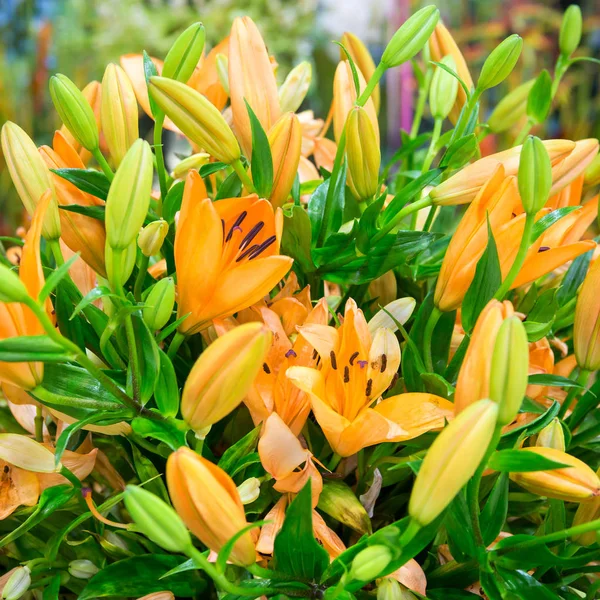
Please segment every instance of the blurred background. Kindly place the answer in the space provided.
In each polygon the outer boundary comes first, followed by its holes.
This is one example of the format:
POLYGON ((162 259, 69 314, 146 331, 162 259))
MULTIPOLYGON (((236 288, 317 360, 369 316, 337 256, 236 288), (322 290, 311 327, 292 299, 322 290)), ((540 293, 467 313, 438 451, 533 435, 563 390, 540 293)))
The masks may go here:
MULTIPOLYGON (((47 82, 50 75, 60 70, 82 87, 95 78, 101 80, 106 64, 118 61, 121 54, 145 50, 151 55, 163 59, 176 35, 193 22, 200 20, 205 24, 208 45, 214 45, 228 34, 233 18, 247 13, 255 20, 278 64, 278 79, 282 81, 292 66, 305 59, 313 63, 313 84, 303 108, 313 109, 316 115, 325 118, 331 99, 332 79, 340 48, 330 42, 350 30, 367 44, 376 62, 395 29, 415 10, 433 0, 177 0, 0 0, 0 125, 8 119, 19 123, 39 144, 48 143, 59 124, 49 96, 47 82)), ((548 0, 436 0, 443 19, 463 51, 472 72, 476 75, 489 51, 510 33, 519 33, 525 40, 522 58, 507 82, 485 94, 481 114, 485 116, 507 91, 538 74, 542 68, 552 69, 556 59, 558 31, 563 11, 571 2, 548 0)), ((540 136, 573 138, 596 137, 600 134, 598 89, 600 66, 581 62, 564 77, 546 131, 535 131, 540 136)), ((387 150, 398 147, 401 129, 410 130, 416 87, 410 63, 386 74, 381 126, 387 150)), ((12 232, 23 216, 20 205, 0 156, 0 235, 12 232)), ((598 0, 584 0, 580 4, 585 18, 581 53, 600 58, 600 9, 598 0)), ((425 118, 422 128, 430 126, 425 118)), ((490 145, 498 142, 490 137, 490 145)))

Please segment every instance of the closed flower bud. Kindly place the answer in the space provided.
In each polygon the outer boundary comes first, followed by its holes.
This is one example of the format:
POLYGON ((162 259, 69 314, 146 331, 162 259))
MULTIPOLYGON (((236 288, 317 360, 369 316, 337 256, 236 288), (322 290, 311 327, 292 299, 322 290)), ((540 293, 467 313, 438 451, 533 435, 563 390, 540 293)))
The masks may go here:
MULTIPOLYGON (((44 193, 49 189, 54 197, 54 187, 50 173, 31 138, 17 125, 8 121, 3 125, 0 137, 3 155, 13 183, 22 202, 29 215, 33 214, 44 193)), ((54 240, 59 238, 61 234, 60 220, 56 199, 53 198, 47 210, 43 228, 43 236, 49 240, 54 240)))
POLYGON ((17 302, 20 303, 24 302, 29 296, 28 292, 24 284, 14 270, 2 263, 0 263, 0 302, 5 303, 17 302))
POLYGON ((238 486, 237 487, 241 502, 244 505, 250 504, 256 500, 257 500, 260 494, 260 480, 255 477, 251 477, 238 486))
POLYGON ((434 6, 428 6, 421 9, 404 22, 394 35, 387 45, 382 55, 381 62, 386 68, 396 67, 414 57, 423 47, 431 35, 439 19, 439 10, 434 6))
POLYGON ((578 47, 581 39, 582 31, 582 14, 579 5, 572 4, 565 11, 561 25, 559 37, 559 48, 562 55, 568 58, 578 47))
POLYGON ((280 207, 286 202, 289 196, 297 173, 301 154, 302 142, 302 128, 297 116, 290 111, 281 117, 273 126, 269 132, 268 138, 271 149, 274 176, 272 189, 269 199, 274 207, 280 207))
MULTIPOLYGON (((236 485, 226 472, 186 447, 182 447, 168 456, 166 472, 168 488, 174 507, 191 531, 210 549, 217 552, 235 535, 248 525, 236 485)), ((234 544, 229 559, 234 564, 244 566, 254 564, 256 557, 255 544, 250 533, 246 531, 234 544)))
MULTIPOLYGON (((114 250, 107 244, 105 248, 105 256, 107 275, 107 279, 114 285, 124 285, 129 278, 135 266, 137 250, 137 244, 135 240, 123 250, 118 249, 114 250)), ((105 300, 105 310, 107 306, 107 302, 105 300)))
POLYGON ((227 55, 220 53, 217 55, 215 60, 216 64, 217 76, 220 83, 227 95, 229 95, 230 91, 229 84, 229 60, 227 55))
POLYGON ((318 501, 318 509, 361 534, 367 534, 371 533, 371 522, 366 510, 354 492, 348 485, 340 481, 330 480, 324 482, 318 501))
POLYGON ((187 83, 195 69, 202 55, 205 41, 205 30, 202 23, 198 22, 193 24, 180 34, 173 44, 165 59, 162 71, 162 76, 184 83, 187 83))
POLYGON ((539 432, 536 443, 536 446, 556 449, 564 452, 566 448, 564 430, 558 418, 554 418, 550 423, 539 432))
POLYGON ((387 577, 379 581, 377 588, 377 600, 417 600, 417 597, 409 590, 397 581, 391 577, 387 577))
POLYGON ((61 464, 56 465, 54 454, 47 448, 43 445, 24 435, 9 433, 4 433, 0 435, 0 459, 16 467, 29 471, 40 473, 52 473, 59 472, 62 468, 61 464))
POLYGON ((114 250, 125 250, 136 238, 148 211, 152 187, 153 167, 153 161, 152 152, 148 143, 139 138, 128 151, 119 167, 111 184, 106 203, 105 219, 107 238, 107 244, 114 250))
POLYGON ((99 572, 99 568, 93 563, 89 560, 85 559, 78 559, 70 562, 68 568, 69 574, 73 577, 80 579, 88 579, 92 577, 99 572))
POLYGON ((99 133, 93 110, 83 94, 69 78, 62 74, 58 74, 50 78, 50 94, 55 107, 63 123, 79 144, 91 152, 99 148, 99 133))
POLYGON ((281 86, 278 91, 281 113, 290 112, 296 112, 306 96, 312 80, 312 66, 308 61, 304 61, 292 69, 281 86))
POLYGON ((376 334, 378 329, 385 328, 393 332, 398 331, 398 323, 403 326, 410 318, 416 306, 416 302, 414 298, 406 297, 404 298, 399 298, 388 303, 381 309, 369 320, 368 325, 369 330, 372 336, 376 334))
POLYGON ((252 322, 240 326, 228 332, 211 344, 200 356, 193 367, 183 389, 181 409, 184 420, 195 430, 200 430, 219 421, 236 408, 246 396, 264 362, 271 345, 272 336, 269 330, 260 323, 252 322))
MULTIPOLYGON (((457 95, 459 82, 456 77, 452 75, 438 65, 435 69, 431 84, 429 97, 431 113, 434 119, 444 119, 448 116, 454 105, 457 95)), ((456 65, 453 57, 449 55, 442 58, 440 62, 451 70, 456 72, 456 65)))
MULTIPOLYGON (((578 508, 573 519, 572 526, 582 525, 598 519, 600 519, 600 496, 589 502, 581 503, 578 508)), ((576 543, 582 546, 588 546, 594 544, 597 540, 597 536, 598 532, 595 530, 594 531, 590 531, 572 537, 572 540, 576 543)), ((596 474, 600 476, 600 467, 596 473, 596 474)))
POLYGON ((387 546, 379 545, 373 545, 361 550, 355 557, 352 562, 349 575, 350 579, 364 582, 368 582, 373 580, 380 576, 392 560, 392 555, 391 551, 387 546))
POLYGON ((169 224, 163 218, 150 223, 144 227, 138 236, 138 245, 143 254, 148 257, 155 255, 160 251, 169 229, 169 224))
POLYGON ((190 170, 199 170, 203 165, 208 163, 210 159, 210 155, 206 153, 197 153, 182 160, 177 164, 172 173, 173 179, 184 179, 190 170))
POLYGON ((231 129, 217 108, 204 96, 190 87, 182 83, 162 77, 154 77, 150 79, 149 92, 158 105, 183 133, 193 142, 220 161, 230 164, 240 158, 240 150, 239 145, 231 129))
MULTIPOLYGON (((355 35, 346 31, 342 36, 341 43, 349 54, 358 69, 362 74, 366 82, 370 79, 375 71, 376 67, 372 57, 364 43, 355 35)), ((373 101, 377 113, 379 112, 380 104, 380 88, 379 83, 374 89, 370 97, 373 101)), ((346 59, 346 53, 340 48, 340 52, 342 60, 346 59)))
POLYGON ((175 285, 172 277, 166 277, 153 285, 145 299, 143 311, 143 318, 150 329, 154 331, 162 329, 168 322, 172 314, 175 302, 175 285))
POLYGON ((16 567, 3 587, 1 596, 2 600, 19 600, 27 591, 31 583, 31 570, 26 566, 16 567))
POLYGON ((573 344, 578 366, 588 371, 594 371, 600 368, 600 260, 596 259, 590 267, 578 294, 575 312, 575 318, 573 332, 573 344))
POLYGON ((497 421, 498 405, 489 399, 483 399, 469 406, 455 417, 442 431, 430 447, 422 463, 414 484, 409 503, 408 511, 411 517, 422 526, 428 525, 445 509, 476 471, 490 443, 497 421))
POLYGON ((527 335, 524 326, 518 317, 511 316, 504 320, 498 331, 494 347, 490 375, 490 388, 489 397, 499 405, 498 422, 502 426, 507 425, 513 421, 518 413, 524 398, 528 381, 529 352, 527 335))
POLYGON ((552 187, 550 191, 550 197, 563 189, 583 173, 598 154, 599 143, 597 139, 589 138, 575 142, 575 147, 563 160, 555 165, 553 160, 553 176, 552 187))
POLYGON ((523 207, 526 213, 533 215, 543 208, 548 199, 552 183, 552 169, 549 155, 540 139, 530 135, 525 142, 521 151, 518 174, 518 185, 523 207))
POLYGON ((139 137, 138 122, 138 106, 133 87, 126 73, 119 65, 109 64, 106 69, 102 82, 101 121, 103 134, 114 165, 118 168, 127 151, 139 137))
POLYGON ((189 532, 179 516, 167 503, 150 492, 138 486, 128 485, 125 490, 124 503, 138 529, 152 541, 167 551, 181 553, 186 551, 192 543, 189 532))
POLYGON ((591 468, 582 461, 564 452, 553 448, 539 447, 528 447, 520 450, 520 452, 531 452, 540 455, 557 463, 565 464, 570 466, 544 471, 510 473, 510 479, 532 493, 542 496, 572 502, 581 502, 592 501, 600 495, 600 480, 591 468))
POLYGON ((536 80, 533 79, 520 85, 504 96, 496 106, 489 118, 487 123, 490 129, 494 133, 501 133, 513 127, 525 116, 529 94, 536 80))
POLYGON ((496 86, 502 82, 512 71, 520 55, 523 44, 522 38, 518 34, 513 34, 501 42, 491 53, 487 58, 483 65, 477 85, 477 90, 481 92, 496 86))
POLYGON ((585 171, 585 184, 588 186, 594 186, 600 184, 600 155, 596 155, 585 171))
POLYGON ((356 105, 349 113, 346 126, 346 138, 347 144, 346 149, 350 179, 350 186, 358 200, 365 200, 371 198, 376 194, 379 188, 379 172, 381 160, 378 137, 366 110, 356 105))

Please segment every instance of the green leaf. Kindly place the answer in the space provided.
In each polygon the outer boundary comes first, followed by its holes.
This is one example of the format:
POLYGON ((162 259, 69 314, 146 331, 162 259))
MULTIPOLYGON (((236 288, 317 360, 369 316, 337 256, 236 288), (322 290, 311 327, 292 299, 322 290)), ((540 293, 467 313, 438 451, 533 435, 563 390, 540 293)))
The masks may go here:
POLYGON ((561 284, 556 293, 556 299, 560 307, 564 306, 570 301, 575 298, 578 290, 585 277, 589 267, 594 250, 590 250, 574 259, 562 280, 561 284))
POLYGON ((174 184, 168 191, 163 204, 163 218, 170 224, 174 223, 176 213, 180 210, 182 202, 185 184, 186 182, 182 181, 174 184))
POLYGON ((187 598, 196 597, 205 592, 206 586, 206 580, 202 579, 198 571, 182 574, 178 573, 164 579, 160 579, 164 573, 178 566, 181 561, 181 557, 172 555, 149 554, 125 559, 109 565, 90 579, 83 591, 79 596, 79 600, 91 600, 98 598, 114 596, 124 597, 140 597, 147 594, 162 591, 170 591, 177 597, 187 598))
POLYGON ((63 278, 67 276, 70 268, 76 260, 80 259, 80 254, 76 253, 67 261, 52 271, 50 275, 46 280, 44 285, 38 295, 38 302, 42 304, 46 299, 58 285, 63 278))
POLYGON ((168 504, 171 504, 163 479, 153 462, 141 452, 139 448, 131 441, 131 445, 134 467, 141 484, 144 484, 144 488, 156 495, 168 504))
POLYGON ((470 332, 474 327, 478 317, 484 307, 494 296, 502 282, 502 277, 497 249, 492 230, 488 220, 488 241, 486 249, 477 264, 474 278, 465 295, 462 305, 462 309, 461 313, 463 326, 466 331, 470 332))
POLYGON ((62 574, 58 573, 53 576, 48 584, 44 587, 43 591, 42 600, 59 600, 59 594, 61 586, 61 575, 62 574))
POLYGON ((105 206, 96 206, 74 205, 62 205, 58 207, 61 210, 72 212, 86 216, 97 220, 104 221, 105 219, 105 206))
POLYGON ((518 570, 512 570, 498 569, 498 573, 502 578, 505 587, 508 592, 523 600, 560 600, 559 596, 555 594, 546 586, 524 571, 518 570))
POLYGON ((532 343, 538 341, 547 336, 551 332, 552 328, 552 322, 540 323, 532 321, 525 321, 523 324, 528 337, 528 341, 532 343))
POLYGON ((250 453, 253 452, 256 447, 260 434, 261 426, 257 426, 225 451, 217 465, 231 476, 240 460, 250 453))
POLYGON ((89 292, 81 300, 75 307, 71 315, 69 320, 73 319, 85 309, 99 299, 103 297, 120 297, 116 294, 112 293, 108 287, 104 286, 99 286, 94 288, 89 292))
POLYGON ((573 387, 581 389, 585 389, 585 386, 574 380, 557 375, 547 374, 533 374, 528 376, 528 385, 536 385, 556 387, 563 387, 568 388, 573 387))
POLYGON ((515 449, 508 449, 495 452, 491 457, 487 467, 502 472, 528 472, 543 471, 563 468, 570 466, 565 464, 557 462, 539 454, 525 450, 515 449))
POLYGON ((531 243, 535 242, 545 231, 561 219, 574 211, 581 209, 581 206, 568 206, 553 210, 553 211, 536 221, 533 227, 532 232, 531 243))
POLYGON ((359 221, 356 239, 356 248, 363 254, 367 254, 371 246, 371 238, 378 232, 377 221, 381 214, 382 208, 386 199, 386 194, 382 194, 379 198, 370 204, 364 211, 359 221))
POLYGON ((80 190, 103 200, 107 199, 108 194, 110 187, 110 182, 103 172, 93 169, 64 168, 62 169, 51 169, 52 172, 71 183, 80 190))
POLYGON ((470 558, 475 558, 477 555, 477 544, 475 540, 469 509, 464 491, 461 491, 450 504, 447 511, 443 522, 448 534, 448 539, 449 547, 453 557, 460 562, 465 562, 470 558))
POLYGON ((225 163, 216 161, 211 163, 205 164, 201 166, 199 172, 202 178, 205 178, 215 173, 225 169, 229 167, 229 165, 225 163))
POLYGON ((291 577, 318 581, 329 565, 329 556, 327 552, 315 539, 313 534, 311 481, 310 479, 288 507, 283 525, 274 542, 274 558, 277 570, 291 577))
POLYGON ((40 335, 38 336, 23 336, 8 338, 0 340, 0 361, 5 362, 32 362, 36 361, 47 362, 66 362, 74 358, 59 344, 46 335, 40 335))
POLYGON ((422 190, 433 182, 443 171, 439 169, 433 169, 421 175, 403 187, 394 197, 383 212, 381 217, 382 225, 385 225, 391 221, 404 206, 414 198, 420 197, 422 190))
POLYGON ((173 365, 166 353, 159 349, 158 350, 159 359, 158 374, 154 390, 154 398, 158 408, 163 416, 170 417, 175 417, 179 409, 179 391, 177 379, 173 365))
POLYGON ((447 588, 437 588, 435 589, 427 589, 427 598, 430 600, 476 600, 481 597, 473 593, 457 589, 447 588))
POLYGON ((483 541, 486 546, 492 543, 501 531, 504 525, 508 511, 508 501, 509 479, 507 473, 501 473, 494 485, 491 491, 481 514, 481 525, 483 541))
POLYGON ((134 432, 144 438, 148 437, 153 438, 165 443, 174 451, 181 447, 186 445, 185 438, 185 433, 172 423, 168 421, 163 421, 153 420, 142 417, 137 417, 130 423, 134 432))
POLYGON ((510 432, 502 436, 501 441, 502 447, 513 446, 521 435, 529 437, 537 433, 552 421, 552 420, 558 413, 560 409, 560 404, 555 401, 546 411, 533 421, 513 427, 510 432))
POLYGON ((293 258, 296 264, 298 264, 304 273, 312 273, 315 269, 311 255, 311 223, 310 218, 305 209, 301 206, 294 205, 283 209, 284 224, 281 244, 283 253, 293 258))
POLYGON ((426 391, 428 392, 444 398, 451 398, 455 392, 455 388, 439 374, 435 373, 419 373, 426 391))
POLYGON ((260 197, 267 198, 270 196, 273 184, 273 162, 268 138, 261 124, 248 102, 244 99, 249 116, 252 133, 252 149, 251 166, 252 180, 256 190, 260 197))
POLYGON ((542 123, 547 118, 552 102, 552 78, 546 69, 543 69, 536 79, 529 93, 527 101, 526 112, 527 116, 535 123, 542 123))
POLYGON ((139 378, 138 383, 141 402, 144 406, 153 395, 158 378, 161 365, 158 346, 153 336, 145 322, 138 314, 133 314, 131 318, 135 336, 135 341, 139 367, 139 378))
POLYGON ((238 197, 242 189, 242 185, 240 180, 238 176, 235 172, 231 172, 226 178, 220 185, 214 200, 218 200, 226 198, 238 197))
MULTIPOLYGON (((145 81, 147 87, 149 84, 150 78, 158 75, 156 66, 144 49, 143 54, 143 64, 145 81)), ((151 113, 155 118, 159 115, 160 111, 153 98, 149 92, 148 94, 149 104, 151 113)))
POLYGON ((229 557, 233 549, 235 544, 239 539, 250 531, 265 524, 267 521, 257 521, 250 524, 240 530, 225 543, 218 553, 216 564, 217 569, 222 573, 225 571, 229 557))
POLYGON ((460 169, 472 159, 479 151, 479 147, 477 137, 473 132, 469 135, 462 137, 450 144, 442 158, 439 167, 452 170, 460 169))

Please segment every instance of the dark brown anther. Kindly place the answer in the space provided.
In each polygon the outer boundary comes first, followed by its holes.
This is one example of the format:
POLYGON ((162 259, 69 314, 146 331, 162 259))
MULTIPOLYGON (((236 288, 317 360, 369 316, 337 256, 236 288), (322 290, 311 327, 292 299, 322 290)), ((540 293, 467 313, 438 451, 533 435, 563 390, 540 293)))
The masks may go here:
POLYGON ((318 355, 318 353, 316 349, 314 351, 313 349, 312 359, 315 360, 317 359, 318 355))
POLYGON ((225 240, 228 243, 231 239, 235 230, 240 230, 241 232, 241 228, 239 227, 246 217, 247 215, 247 211, 243 211, 238 217, 230 229, 225 240))
POLYGON ((292 357, 296 358, 297 357, 297 353, 292 349, 290 349, 285 353, 285 357, 288 358, 292 357))
POLYGON ((546 246, 542 246, 538 249, 538 253, 541 253, 550 250, 550 247, 546 246))
POLYGON ((263 364, 263 369, 266 374, 271 374, 270 368, 269 367, 266 362, 264 363, 263 364))
POLYGON ((344 383, 348 383, 350 381, 350 377, 349 368, 350 367, 346 366, 344 368, 344 383))
POLYGON ((381 357, 381 373, 385 372, 385 371, 387 367, 387 356, 386 354, 382 354, 381 357))
POLYGON ((335 352, 332 350, 330 353, 330 355, 331 365, 334 370, 337 370, 337 362, 335 352))
POLYGON ((389 386, 387 389, 389 390, 393 388, 396 384, 399 378, 399 377, 398 373, 395 373, 389 386))
POLYGON ((273 235, 260 244, 250 255, 250 260, 251 260, 257 257, 265 250, 274 243, 277 239, 275 235, 273 235))
POLYGON ((369 379, 367 382, 365 393, 366 397, 370 397, 372 392, 373 379, 369 379))
POLYGON ((236 260, 236 262, 239 262, 245 258, 261 246, 256 245, 252 245, 241 254, 236 260))
POLYGON ((264 226, 264 222, 260 221, 254 226, 252 228, 246 235, 243 239, 239 246, 239 250, 244 250, 262 229, 264 226))
POLYGON ((359 352, 357 351, 352 354, 349 359, 349 363, 352 367, 355 360, 359 355, 359 352))

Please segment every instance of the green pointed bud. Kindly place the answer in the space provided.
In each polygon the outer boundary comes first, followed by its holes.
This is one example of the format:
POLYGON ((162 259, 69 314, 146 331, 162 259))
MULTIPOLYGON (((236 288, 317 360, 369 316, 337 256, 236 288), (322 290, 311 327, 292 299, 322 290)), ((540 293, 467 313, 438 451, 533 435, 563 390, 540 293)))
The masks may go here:
POLYGON ((566 447, 564 431, 559 419, 555 417, 549 424, 540 431, 537 438, 536 446, 551 448, 565 452, 566 447))
POLYGON ((90 152, 96 150, 99 146, 99 133, 94 113, 89 103, 83 94, 69 78, 62 74, 58 74, 50 78, 50 94, 54 105, 64 125, 78 142, 90 152))
POLYGON ((198 22, 193 24, 180 34, 173 44, 165 59, 161 76, 185 83, 189 80, 201 57, 205 41, 205 30, 202 23, 198 22))
POLYGON ((535 214, 544 207, 548 199, 552 183, 552 166, 547 150, 540 139, 530 135, 525 142, 521 151, 518 172, 518 186, 523 207, 527 214, 535 214))
POLYGON ((559 40, 559 47, 561 55, 568 58, 578 47, 581 39, 582 31, 582 15, 580 7, 574 4, 568 7, 564 14, 560 29, 559 40))
POLYGON ((143 319, 151 330, 156 331, 162 329, 168 322, 172 314, 175 302, 175 285, 172 277, 165 277, 152 286, 148 294, 145 299, 143 311, 143 319))
POLYGON ((226 55, 219 53, 216 57, 216 64, 217 76, 223 88, 228 95, 230 94, 229 79, 228 71, 229 67, 228 57, 226 55))
POLYGON ((528 381, 529 352, 527 335, 524 326, 518 317, 513 316, 504 320, 497 335, 492 356, 492 364, 490 380, 490 399, 499 404, 497 423, 503 426, 512 422, 518 413, 524 398, 528 381))
POLYGON ((181 553, 185 552, 192 544, 191 537, 183 522, 175 510, 165 502, 150 492, 140 487, 128 485, 125 491, 124 503, 138 529, 152 541, 167 551, 181 553))
POLYGON ((488 120, 488 126, 493 133, 501 133, 515 126, 526 114, 528 100, 529 94, 536 80, 533 79, 518 86, 501 99, 493 111, 488 120))
POLYGON ((155 255, 160 251, 169 229, 169 224, 163 218, 150 223, 142 229, 138 236, 138 245, 143 254, 148 257, 155 255))
MULTIPOLYGON (((445 119, 453 108, 457 96, 459 83, 457 78, 442 68, 438 66, 435 70, 431 83, 429 99, 431 112, 434 119, 445 119)), ((448 55, 442 58, 440 63, 452 71, 456 72, 456 65, 452 56, 448 55)))
POLYGON ((348 164, 349 186, 358 200, 365 200, 373 197, 379 189, 379 173, 381 158, 378 135, 367 112, 363 107, 355 106, 349 113, 346 124, 346 151, 348 164))
POLYGON ((403 23, 397 31, 387 45, 381 59, 381 63, 387 68, 395 67, 406 62, 415 56, 426 44, 439 20, 439 11, 434 5, 423 7, 403 23))
POLYGON ((304 61, 292 69, 279 89, 278 95, 279 95, 280 106, 282 114, 286 112, 296 112, 306 96, 312 80, 312 66, 308 61, 304 61))
POLYGON ((237 488, 242 504, 245 505, 250 504, 256 500, 257 500, 260 494, 260 479, 254 477, 250 477, 241 483, 237 488))
POLYGON ((377 600, 417 600, 417 598, 411 591, 401 584, 395 579, 391 577, 386 577, 379 582, 377 588, 377 600))
POLYGON ((365 582, 369 582, 379 577, 393 559, 391 551, 387 546, 379 545, 374 545, 361 550, 355 557, 352 562, 349 575, 350 579, 365 582))
POLYGON ((323 481, 323 488, 319 497, 319 501, 317 506, 320 510, 346 526, 361 534, 370 534, 372 531, 371 522, 366 510, 350 487, 342 481, 331 480, 323 481))
POLYGON ((600 181, 600 154, 598 154, 593 160, 587 168, 585 172, 585 184, 588 186, 592 186, 597 185, 600 181))
POLYGON ((92 577, 99 572, 99 568, 93 563, 89 560, 85 559, 78 559, 70 562, 68 567, 68 571, 71 576, 78 579, 88 579, 92 577))
POLYGON ((545 68, 536 79, 534 84, 528 96, 526 112, 528 117, 536 124, 541 123, 547 118, 550 110, 552 99, 552 80, 548 72, 545 68))
POLYGON ((198 170, 210 160, 210 155, 207 153, 197 153, 182 160, 177 164, 173 170, 172 175, 173 179, 185 179, 185 178, 190 170, 198 170))
POLYGON ((521 52, 523 44, 522 38, 518 34, 513 34, 501 42, 490 54, 483 65, 477 85, 477 89, 480 93, 501 83, 512 71, 516 64, 521 52))
POLYGON ((153 158, 149 143, 139 138, 127 152, 117 171, 111 184, 106 203, 105 219, 107 238, 107 244, 114 250, 123 250, 134 242, 145 219, 149 208, 153 174, 153 158))
POLYGON ((2 600, 17 600, 23 596, 27 591, 31 583, 31 572, 28 566, 22 566, 15 569, 4 586, 1 595, 2 600))
POLYGON ((27 290, 25 286, 15 271, 3 263, 0 263, 0 302, 5 303, 17 302, 22 303, 29 297, 27 290))

